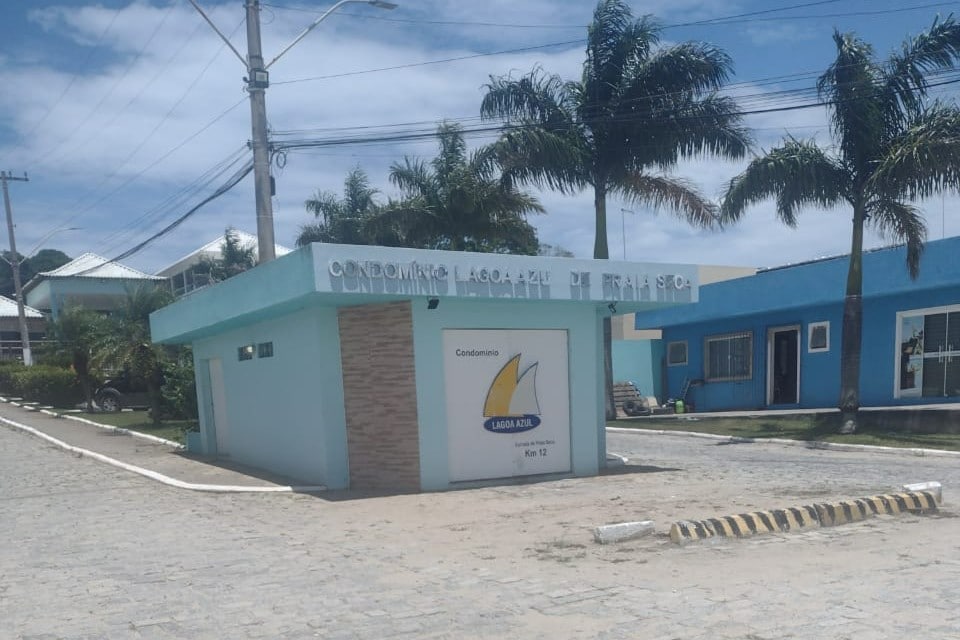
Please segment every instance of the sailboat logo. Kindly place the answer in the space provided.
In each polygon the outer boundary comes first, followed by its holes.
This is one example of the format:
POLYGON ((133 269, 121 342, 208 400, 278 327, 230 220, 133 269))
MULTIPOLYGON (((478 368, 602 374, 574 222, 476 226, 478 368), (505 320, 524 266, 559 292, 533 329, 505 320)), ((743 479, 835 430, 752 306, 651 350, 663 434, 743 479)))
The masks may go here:
POLYGON ((519 369, 521 354, 517 354, 504 365, 494 379, 487 393, 483 414, 487 419, 484 423, 484 429, 494 433, 515 433, 532 430, 541 424, 540 411, 536 393, 536 374, 538 363, 533 363, 520 374, 519 369))

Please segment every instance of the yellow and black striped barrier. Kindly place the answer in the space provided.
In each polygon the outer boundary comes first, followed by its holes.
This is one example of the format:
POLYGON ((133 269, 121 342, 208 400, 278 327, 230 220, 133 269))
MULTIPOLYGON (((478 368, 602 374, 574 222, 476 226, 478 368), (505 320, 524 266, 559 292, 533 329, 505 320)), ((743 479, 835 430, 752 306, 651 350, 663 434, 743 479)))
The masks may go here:
POLYGON ((677 521, 671 526, 670 537, 675 544, 715 537, 747 537, 763 533, 784 532, 837 525, 863 520, 878 514, 919 513, 934 512, 938 510, 937 494, 928 491, 887 494, 857 499, 807 505, 775 510, 754 512, 695 521, 677 521))

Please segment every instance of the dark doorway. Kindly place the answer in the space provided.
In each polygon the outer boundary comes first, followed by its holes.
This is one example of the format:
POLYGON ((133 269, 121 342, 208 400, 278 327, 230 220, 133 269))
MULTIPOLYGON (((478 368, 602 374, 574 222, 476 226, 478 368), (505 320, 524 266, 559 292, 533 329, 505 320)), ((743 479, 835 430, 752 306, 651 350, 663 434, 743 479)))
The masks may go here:
POLYGON ((788 328, 770 330, 768 342, 768 353, 772 354, 768 361, 770 368, 768 375, 768 383, 769 387, 768 402, 774 405, 799 404, 799 328, 792 327, 788 328))

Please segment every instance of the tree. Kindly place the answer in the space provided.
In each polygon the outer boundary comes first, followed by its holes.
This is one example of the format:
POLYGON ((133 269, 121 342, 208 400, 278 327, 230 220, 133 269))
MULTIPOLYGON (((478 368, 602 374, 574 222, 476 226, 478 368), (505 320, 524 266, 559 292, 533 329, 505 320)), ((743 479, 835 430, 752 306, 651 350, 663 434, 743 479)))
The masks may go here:
POLYGON ((498 179, 494 172, 488 149, 482 149, 468 155, 461 126, 445 123, 438 126, 439 154, 429 164, 406 157, 402 163, 393 163, 389 178, 403 193, 403 198, 386 206, 376 219, 376 224, 383 228, 399 229, 406 246, 463 251, 535 254, 538 246, 536 231, 526 220, 526 215, 545 211, 536 198, 498 179))
POLYGON ((398 231, 386 225, 375 224, 375 220, 382 210, 382 206, 377 204, 374 198, 379 192, 370 186, 369 177, 359 166, 349 172, 344 182, 343 198, 339 199, 336 195, 330 192, 317 192, 315 196, 305 202, 306 209, 317 218, 318 222, 301 226, 296 242, 297 246, 304 246, 313 242, 365 245, 402 246, 402 241, 398 231))
POLYGON ((50 325, 50 334, 53 340, 52 348, 55 354, 68 358, 80 384, 83 391, 87 412, 93 411, 94 377, 92 363, 96 349, 107 333, 106 328, 107 319, 95 311, 77 306, 70 306, 63 310, 50 325))
MULTIPOLYGON (((51 271, 67 263, 71 260, 65 253, 54 249, 43 249, 31 257, 25 258, 18 253, 20 262, 21 282, 25 284, 38 273, 51 271)), ((0 294, 11 298, 15 297, 15 289, 10 262, 12 255, 9 251, 3 251, 0 263, 0 294)))
MULTIPOLYGON (((658 48, 660 28, 649 16, 634 21, 629 6, 621 0, 600 0, 588 30, 586 57, 580 81, 565 81, 538 68, 519 79, 492 76, 480 109, 483 117, 508 120, 494 149, 507 180, 573 193, 593 188, 595 228, 594 259, 609 259, 606 204, 608 195, 615 195, 630 203, 666 208, 695 226, 712 227, 718 208, 685 181, 663 173, 681 159, 709 153, 731 158, 743 157, 750 142, 734 100, 715 94, 731 74, 732 61, 724 51, 706 43, 690 42, 658 48)), ((613 397, 610 320, 603 321, 607 419, 617 417, 613 397)))
POLYGON ((159 424, 161 415, 161 388, 163 384, 163 368, 167 353, 164 347, 152 344, 148 315, 172 302, 172 295, 167 288, 148 285, 141 285, 128 291, 122 307, 110 317, 110 328, 98 345, 97 360, 103 368, 121 366, 129 370, 130 375, 144 382, 150 397, 153 424, 159 424))
POLYGON ((862 318, 862 256, 864 227, 868 225, 906 245, 906 265, 912 278, 917 278, 926 228, 921 212, 909 202, 947 189, 960 187, 960 111, 955 106, 927 100, 931 74, 954 68, 960 55, 960 26, 951 18, 934 22, 929 30, 904 43, 902 49, 881 63, 876 61, 871 46, 852 34, 835 32, 836 59, 818 79, 818 92, 828 111, 836 153, 818 147, 815 142, 786 137, 782 145, 751 161, 746 170, 731 181, 722 205, 722 219, 730 222, 739 220, 748 206, 774 196, 778 218, 788 226, 795 227, 797 212, 808 205, 825 208, 846 204, 852 209, 852 238, 845 292, 841 342, 841 383, 839 406, 842 413, 842 432, 855 432, 858 413, 862 318))
POLYGON ((212 282, 220 282, 255 267, 256 263, 255 249, 253 245, 244 245, 233 227, 227 227, 224 233, 224 239, 220 246, 220 256, 216 258, 203 257, 193 269, 195 274, 207 274, 212 282))

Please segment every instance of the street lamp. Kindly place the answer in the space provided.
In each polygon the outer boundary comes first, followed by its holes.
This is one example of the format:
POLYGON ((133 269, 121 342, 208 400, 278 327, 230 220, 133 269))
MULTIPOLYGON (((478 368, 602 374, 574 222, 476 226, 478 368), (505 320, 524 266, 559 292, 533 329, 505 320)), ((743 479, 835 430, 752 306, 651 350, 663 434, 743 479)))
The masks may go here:
POLYGON ((246 60, 203 11, 195 0, 188 0, 246 67, 247 75, 245 79, 250 99, 254 180, 257 218, 258 252, 258 262, 263 263, 275 259, 275 250, 271 182, 269 168, 270 163, 265 98, 265 91, 269 86, 268 68, 300 41, 322 21, 343 5, 351 3, 361 3, 388 10, 396 9, 397 5, 383 0, 340 0, 319 17, 268 63, 264 64, 261 46, 260 13, 260 0, 245 0, 248 50, 246 60))

